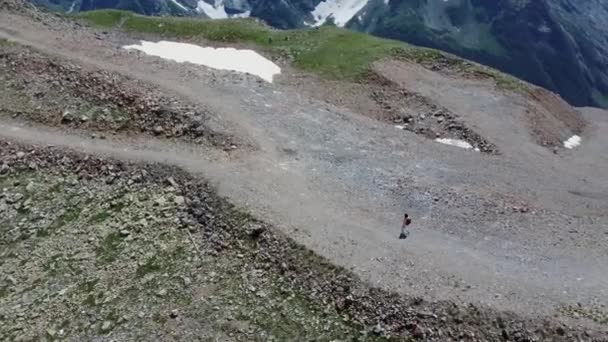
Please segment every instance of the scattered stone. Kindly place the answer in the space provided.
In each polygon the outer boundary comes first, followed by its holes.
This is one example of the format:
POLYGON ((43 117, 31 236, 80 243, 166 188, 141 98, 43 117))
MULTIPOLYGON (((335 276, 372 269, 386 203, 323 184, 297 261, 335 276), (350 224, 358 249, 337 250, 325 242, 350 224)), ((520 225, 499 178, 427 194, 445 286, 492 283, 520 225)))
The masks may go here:
POLYGON ((425 333, 421 326, 416 324, 412 331, 412 336, 417 339, 424 339, 425 337, 425 333))
POLYGON ((68 123, 72 122, 74 118, 72 114, 68 111, 64 111, 62 114, 62 118, 61 122, 65 124, 68 123))
POLYGON ((156 126, 155 126, 153 130, 154 134, 159 135, 163 133, 164 132, 164 128, 162 126, 158 125, 156 126))
POLYGON ((149 225, 147 220, 144 218, 142 219, 138 222, 138 225, 142 228, 148 228, 149 225))
POLYGON ((174 199, 174 203, 179 206, 180 206, 184 205, 185 201, 185 198, 182 196, 176 196, 174 199))
POLYGON ((262 235, 262 234, 266 229, 262 224, 258 223, 252 225, 247 229, 247 233, 250 237, 255 239, 262 235))
POLYGON ((7 281, 13 286, 17 285, 17 281, 13 276, 9 275, 6 278, 7 281))
POLYGON ((9 204, 14 204, 20 202, 24 197, 24 195, 20 193, 16 193, 18 194, 15 194, 11 197, 7 197, 6 199, 6 203, 9 204))
POLYGON ((166 199, 164 196, 161 196, 157 198, 154 202, 155 204, 159 206, 163 206, 165 205, 167 200, 166 199))
POLYGON ((170 313, 170 317, 174 319, 178 317, 178 310, 176 309, 172 310, 170 313))
POLYGON ((373 327, 372 332, 376 335, 383 335, 385 332, 385 330, 383 326, 379 323, 373 327))
POLYGON ((50 328, 46 330, 47 335, 52 338, 55 338, 57 335, 57 331, 55 329, 51 328, 50 328))
POLYGON ((179 184, 175 181, 173 177, 168 177, 166 181, 168 185, 172 186, 173 188, 177 189, 179 188, 179 184))
POLYGON ((112 328, 113 327, 113 323, 110 321, 105 321, 102 323, 101 330, 101 331, 105 333, 109 332, 112 328))
POLYGON ((262 292, 261 290, 257 292, 256 295, 256 296, 260 298, 264 298, 268 296, 267 295, 263 290, 262 292))

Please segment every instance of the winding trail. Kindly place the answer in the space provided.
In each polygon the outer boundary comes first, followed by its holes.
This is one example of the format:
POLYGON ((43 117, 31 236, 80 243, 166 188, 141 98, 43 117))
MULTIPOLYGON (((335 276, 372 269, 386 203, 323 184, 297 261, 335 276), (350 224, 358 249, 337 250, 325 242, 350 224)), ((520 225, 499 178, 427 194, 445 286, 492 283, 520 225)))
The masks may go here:
POLYGON ((429 299, 467 301, 532 315, 552 313, 556 306, 565 303, 608 304, 608 179, 608 160, 601 147, 608 145, 608 114, 594 110, 584 110, 590 123, 580 148, 556 155, 510 133, 508 154, 493 157, 440 144, 371 119, 297 94, 279 83, 271 85, 192 65, 183 65, 124 51, 119 47, 134 40, 116 33, 99 40, 89 29, 53 31, 25 18, 2 13, 0 17, 0 36, 88 67, 105 69, 155 84, 173 95, 211 107, 219 124, 256 147, 251 151, 237 152, 234 158, 214 150, 147 137, 92 140, 83 132, 70 132, 0 118, 0 138, 34 144, 44 144, 122 159, 174 164, 207 178, 224 196, 270 222, 316 252, 352 270, 374 285, 429 299), (488 211, 486 207, 499 207, 511 197, 530 203, 531 213, 488 211), (409 240, 397 240, 401 215, 407 210, 415 220, 409 240), (577 235, 568 232, 576 228, 577 235))

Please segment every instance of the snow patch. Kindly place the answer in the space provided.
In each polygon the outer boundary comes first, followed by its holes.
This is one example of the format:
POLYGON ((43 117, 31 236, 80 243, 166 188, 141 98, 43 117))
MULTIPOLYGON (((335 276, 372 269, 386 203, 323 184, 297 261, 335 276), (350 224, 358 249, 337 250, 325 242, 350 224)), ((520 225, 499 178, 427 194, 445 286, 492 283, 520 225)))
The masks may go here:
POLYGON ((230 15, 226 12, 224 4, 224 0, 214 0, 214 4, 212 5, 203 0, 199 0, 197 4, 197 12, 206 14, 209 18, 214 19, 240 18, 245 18, 250 17, 251 11, 247 11, 242 13, 230 15))
POLYGON ((582 140, 580 136, 576 135, 574 135, 571 137, 563 143, 565 148, 570 149, 572 149, 580 145, 582 140))
POLYGON ((369 0, 326 0, 319 3, 311 13, 315 21, 311 26, 320 26, 324 24, 328 18, 332 17, 337 27, 344 27, 346 23, 350 20, 360 11, 365 7, 369 0))
POLYGON ((473 147, 471 144, 463 140, 458 139, 444 138, 438 138, 434 140, 436 141, 443 144, 454 146, 466 149, 472 149, 473 147))
POLYGON ((250 10, 242 13, 231 15, 232 18, 249 18, 251 16, 251 12, 250 10))
POLYGON ((223 1, 219 0, 215 0, 214 5, 212 5, 204 1, 200 0, 197 4, 197 10, 205 14, 212 19, 224 19, 228 18, 228 14, 226 13, 223 1))
POLYGON ((281 72, 280 67, 252 50, 239 50, 232 48, 221 48, 203 47, 196 45, 184 43, 165 41, 153 42, 141 41, 141 45, 136 45, 124 46, 125 49, 133 49, 141 51, 147 54, 182 63, 187 62, 199 65, 204 65, 211 68, 223 70, 229 70, 256 75, 269 82, 273 82, 273 77, 281 72))
POLYGON ((73 13, 78 0, 74 0, 76 1, 73 1, 70 7, 66 13, 68 14, 73 13))
POLYGON ((184 6, 176 0, 171 0, 172 4, 173 2, 174 4, 182 9, 187 12, 190 10, 184 6))

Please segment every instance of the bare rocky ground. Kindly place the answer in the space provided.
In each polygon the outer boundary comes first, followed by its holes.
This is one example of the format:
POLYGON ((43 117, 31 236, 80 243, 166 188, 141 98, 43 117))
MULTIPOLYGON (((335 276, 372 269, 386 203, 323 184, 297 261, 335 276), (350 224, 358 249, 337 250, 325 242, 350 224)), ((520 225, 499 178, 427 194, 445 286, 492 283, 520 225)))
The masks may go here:
POLYGON ((371 340, 397 338, 437 341, 463 340, 472 341, 505 340, 521 341, 582 339, 600 341, 602 335, 549 321, 523 320, 512 314, 492 312, 472 305, 460 305, 447 302, 428 302, 420 298, 400 296, 369 287, 355 276, 306 250, 264 223, 239 210, 221 198, 206 184, 192 178, 179 169, 157 165, 127 163, 64 151, 51 147, 29 146, 0 142, 0 266, 2 270, 0 281, 0 339, 13 341, 98 339, 105 340, 198 340, 202 341, 281 340, 371 340))
MULTIPOLYGON (((36 12, 25 17, 0 14, 2 34, 31 47, 1 44, 3 95, 0 126, 2 166, 3 242, 18 254, 2 254, 1 298, 2 338, 54 338, 126 340, 137 339, 270 339, 348 340, 384 337, 442 340, 607 340, 605 295, 606 199, 602 137, 608 125, 603 112, 571 110, 557 98, 538 92, 538 101, 494 89, 478 79, 461 79, 448 72, 388 61, 374 67, 384 90, 405 96, 386 96, 387 115, 370 120, 329 104, 332 98, 304 96, 288 75, 275 86, 265 85, 251 77, 166 62, 119 50, 120 45, 134 41, 120 32, 102 33, 36 12), (431 142, 425 131, 466 138, 489 154, 463 151, 431 142), (399 217, 404 209, 416 216, 416 229, 406 244, 394 242, 397 223, 385 218, 399 217), (205 132, 223 132, 217 145, 210 135, 176 137, 170 128, 173 124, 189 126, 201 115, 205 132), (401 107, 425 118, 412 121, 423 132, 397 131, 391 111, 401 107), (200 180, 203 173, 229 201, 246 207, 269 224, 262 223, 230 205, 200 180), (584 145, 577 151, 564 151, 557 145, 573 133, 583 133, 584 145), (464 129, 447 130, 434 114, 431 122, 424 113, 438 111, 464 129), (111 114, 117 112, 133 124, 123 129, 111 114), (133 163, 129 160, 155 161, 184 168, 133 163), (169 120, 154 109, 169 104, 169 120), (144 111, 130 104, 151 103, 144 111), (191 152, 191 144, 210 149, 191 152), (38 186, 43 195, 27 195, 38 186), (29 125, 31 121, 58 128, 29 125)), ((356 106, 359 96, 345 96, 341 106, 374 117, 356 106)), ((360 96, 360 85, 338 84, 360 96)))
POLYGON ((467 126, 457 114, 433 100, 418 93, 414 87, 403 87, 386 76, 373 70, 364 78, 357 82, 344 82, 323 80, 309 75, 298 75, 286 80, 286 83, 310 95, 338 106, 343 106, 351 110, 384 122, 392 124, 396 128, 412 132, 430 139, 444 138, 457 139, 470 143, 473 148, 481 152, 495 154, 499 153, 496 146, 467 126))
POLYGON ((99 137, 103 139, 106 133, 144 133, 200 143, 205 142, 228 151, 238 148, 235 138, 217 128, 213 130, 213 122, 209 123, 208 109, 192 104, 185 104, 163 94, 157 89, 145 83, 114 73, 93 68, 85 69, 77 65, 41 54, 19 45, 5 43, 0 60, 2 70, 1 77, 4 86, 1 101, 3 113, 14 118, 25 119, 49 125, 60 125, 100 132, 99 137))
POLYGON ((182 171, 157 165, 136 165, 62 152, 52 148, 13 145, 2 142, 0 156, 2 174, 0 178, 1 278, 0 285, 0 340, 20 341, 33 340, 81 340, 85 339, 132 340, 281 340, 307 338, 326 340, 363 336, 382 336, 364 330, 366 326, 336 311, 327 287, 352 282, 350 276, 327 266, 323 273, 338 273, 331 283, 315 280, 319 293, 304 292, 305 268, 311 267, 309 254, 281 237, 273 236, 264 224, 237 210, 219 198, 204 184, 191 180, 182 171), (294 249, 290 258, 279 258, 280 251, 294 249), (293 262, 298 255, 302 262, 293 262))
MULTIPOLYGON (((407 59, 394 59, 378 62, 372 67, 367 76, 355 82, 345 82, 326 80, 304 74, 296 74, 286 79, 285 83, 305 93, 333 104, 393 125, 397 128, 412 132, 430 139, 449 138, 466 141, 481 152, 496 154, 501 153, 494 136, 484 136, 478 132, 495 133, 479 126, 482 119, 471 115, 473 111, 479 111, 486 115, 489 109, 508 117, 514 113, 500 113, 504 111, 499 105, 481 107, 478 103, 480 98, 489 99, 504 95, 504 86, 485 74, 477 74, 457 68, 448 60, 431 59, 415 63, 407 59), (459 88, 462 95, 468 90, 467 96, 450 100, 450 93, 459 88)), ((528 131, 538 145, 557 151, 563 148, 564 137, 582 133, 587 123, 582 115, 557 96, 541 88, 512 79, 508 86, 514 88, 509 95, 509 101, 517 103, 518 108, 512 108, 512 111, 521 113, 521 122, 525 124, 524 130, 528 131)))

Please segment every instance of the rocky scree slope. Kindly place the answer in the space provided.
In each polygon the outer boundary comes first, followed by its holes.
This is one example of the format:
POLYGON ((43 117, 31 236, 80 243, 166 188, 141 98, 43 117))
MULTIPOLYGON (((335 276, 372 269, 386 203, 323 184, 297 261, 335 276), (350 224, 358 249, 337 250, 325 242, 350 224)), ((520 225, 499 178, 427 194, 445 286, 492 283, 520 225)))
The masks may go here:
MULTIPOLYGON (((369 287, 350 273, 309 252, 269 226, 241 212, 216 195, 205 183, 175 169, 152 165, 129 164, 50 148, 17 145, 2 141, 0 145, 0 178, 3 194, 1 226, 5 231, 0 263, 4 277, 0 286, 0 307, 16 311, 0 312, 0 339, 17 340, 47 336, 52 339, 68 334, 77 339, 111 334, 118 339, 164 337, 188 340, 200 335, 200 328, 211 324, 232 337, 269 339, 269 334, 282 341, 308 336, 312 339, 360 337, 370 339, 377 337, 412 338, 431 341, 460 340, 480 341, 493 340, 603 340, 603 333, 548 321, 533 320, 470 305, 459 305, 449 302, 427 302, 418 298, 404 297, 369 287), (115 274, 110 271, 118 266, 127 271, 115 274), (36 329, 28 329, 31 321, 37 322, 36 329), (65 196, 46 196, 57 191, 65 196)), ((17 50, 6 54, 6 62, 21 72, 4 68, 10 89, 28 99, 22 103, 25 119, 43 122, 32 109, 38 106, 54 106, 47 98, 37 103, 30 98, 30 88, 46 87, 47 78, 27 75, 29 67, 41 66, 53 76, 58 71, 69 74, 59 85, 69 87, 76 81, 92 87, 104 87, 96 73, 79 72, 74 64, 60 70, 45 61, 41 55, 17 50), (18 65, 19 58, 27 58, 34 65, 18 65), (20 86, 22 72, 28 87, 20 86)), ((122 107, 138 121, 138 114, 122 101, 122 91, 107 97, 96 97, 86 93, 77 94, 78 100, 93 101, 99 106, 122 107)), ((109 84, 120 89, 128 88, 129 80, 117 78, 109 84)), ((143 103, 142 92, 134 92, 135 103, 143 103)), ((111 125, 100 124, 93 129, 114 130, 111 125)), ((14 111, 0 110, 1 116, 14 116, 14 111)), ((142 112, 143 123, 155 113, 142 112)), ((176 112, 188 107, 174 102, 176 112)), ((86 122, 74 126, 90 129, 86 122)))
POLYGON ((191 104, 178 103, 175 99, 162 94, 159 89, 139 81, 118 74, 96 69, 84 69, 72 63, 47 56, 32 49, 4 42, 0 56, 0 81, 5 86, 0 96, 0 110, 14 118, 23 119, 51 126, 59 126, 84 129, 94 132, 92 136, 104 138, 107 132, 127 134, 148 134, 152 136, 163 137, 222 148, 226 151, 231 151, 237 148, 237 138, 215 129, 207 108, 191 104))
POLYGON ((176 168, 159 165, 128 163, 58 149, 0 141, 0 270, 0 340, 87 339, 111 336, 116 339, 165 339, 194 340, 199 338, 237 340, 292 340, 307 337, 314 340, 355 339, 374 340, 397 339, 435 341, 535 341, 539 340, 568 341, 579 339, 604 342, 602 333, 556 323, 549 320, 532 320, 471 305, 459 305, 448 302, 428 302, 419 298, 400 296, 365 285, 352 274, 309 252, 270 226, 239 210, 218 196, 210 186, 176 168))
POLYGON ((124 9, 150 15, 192 15, 216 18, 251 16, 261 19, 275 27, 284 29, 332 24, 384 37, 401 40, 419 45, 441 49, 494 67, 558 93, 574 106, 590 105, 608 107, 608 52, 606 48, 608 40, 608 5, 599 0, 584 1, 560 0, 518 1, 444 0, 288 0, 284 1, 262 0, 157 0, 151 1, 129 0, 30 0, 36 4, 71 12, 108 8, 124 9))

